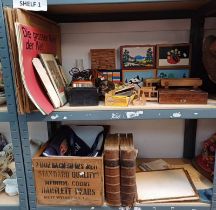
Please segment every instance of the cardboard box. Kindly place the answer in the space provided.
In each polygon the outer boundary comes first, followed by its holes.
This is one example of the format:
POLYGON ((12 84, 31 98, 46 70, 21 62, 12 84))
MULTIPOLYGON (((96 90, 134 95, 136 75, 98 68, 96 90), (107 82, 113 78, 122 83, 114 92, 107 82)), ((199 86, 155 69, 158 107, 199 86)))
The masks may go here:
POLYGON ((37 200, 37 204, 41 205, 64 206, 92 206, 90 205, 98 206, 103 205, 104 199, 103 157, 89 157, 67 156, 62 156, 42 157, 40 156, 43 151, 46 147, 43 147, 36 153, 32 160, 33 164, 33 170, 35 178, 36 196, 37 200))
POLYGON ((105 106, 118 106, 127 107, 133 100, 135 95, 134 94, 130 96, 124 96, 114 95, 112 94, 114 93, 110 92, 106 94, 105 95, 105 106))

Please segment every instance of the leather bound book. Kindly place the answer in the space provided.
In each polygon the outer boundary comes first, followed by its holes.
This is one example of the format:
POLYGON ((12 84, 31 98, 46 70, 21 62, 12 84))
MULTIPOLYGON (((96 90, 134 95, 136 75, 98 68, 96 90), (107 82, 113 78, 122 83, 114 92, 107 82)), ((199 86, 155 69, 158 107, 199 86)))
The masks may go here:
POLYGON ((134 147, 132 134, 128 134, 121 134, 120 137, 120 171, 121 177, 120 175, 121 195, 121 200, 122 206, 133 206, 134 202, 135 202, 137 197, 136 178, 135 173, 136 175, 136 155, 137 153, 134 147))
POLYGON ((120 206, 121 204, 120 189, 120 175, 119 154, 119 142, 120 144, 119 135, 117 134, 108 134, 105 140, 104 147, 104 165, 105 193, 106 203, 107 201, 108 205, 115 206, 120 206))

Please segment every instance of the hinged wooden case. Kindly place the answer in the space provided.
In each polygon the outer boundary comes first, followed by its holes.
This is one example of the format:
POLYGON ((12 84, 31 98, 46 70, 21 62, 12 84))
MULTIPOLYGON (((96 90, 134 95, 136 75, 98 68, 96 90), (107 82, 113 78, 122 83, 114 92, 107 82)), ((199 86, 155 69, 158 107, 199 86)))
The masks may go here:
POLYGON ((159 91, 159 103, 162 104, 207 104, 208 97, 208 93, 204 91, 196 89, 163 89, 159 91))
POLYGON ((159 103, 162 104, 207 104, 208 98, 208 93, 198 88, 202 85, 202 80, 198 78, 185 78, 183 79, 161 79, 161 86, 165 88, 164 89, 160 89, 159 92, 159 103))

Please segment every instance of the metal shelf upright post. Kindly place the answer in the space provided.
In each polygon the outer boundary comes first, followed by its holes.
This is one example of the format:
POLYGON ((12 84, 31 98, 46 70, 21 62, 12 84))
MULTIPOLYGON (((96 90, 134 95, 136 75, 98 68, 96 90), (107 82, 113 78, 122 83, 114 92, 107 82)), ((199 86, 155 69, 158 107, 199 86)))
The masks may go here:
POLYGON ((12 140, 14 157, 15 159, 16 170, 19 192, 19 206, 10 205, 10 203, 4 206, 0 206, 0 210, 28 210, 28 195, 26 185, 25 173, 24 168, 24 162, 22 154, 23 154, 21 142, 20 135, 16 103, 15 93, 13 83, 14 85, 12 71, 10 60, 9 49, 7 40, 7 36, 4 18, 3 9, 3 5, 0 1, 0 59, 2 64, 4 85, 7 102, 7 108, 5 112, 0 112, 0 122, 8 122, 10 125, 10 131, 12 140))

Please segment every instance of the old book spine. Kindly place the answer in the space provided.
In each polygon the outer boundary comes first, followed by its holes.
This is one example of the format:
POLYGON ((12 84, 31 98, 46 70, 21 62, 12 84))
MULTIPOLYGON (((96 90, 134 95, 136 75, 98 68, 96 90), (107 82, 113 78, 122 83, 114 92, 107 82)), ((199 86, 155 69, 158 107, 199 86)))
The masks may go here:
POLYGON ((121 189, 121 200, 122 206, 133 206, 133 205, 136 200, 137 195, 136 180, 136 175, 135 177, 136 171, 136 151, 133 146, 133 139, 132 135, 126 135, 128 136, 122 138, 127 138, 125 142, 126 142, 126 146, 120 147, 120 169, 121 173, 120 177, 121 189))
POLYGON ((106 140, 110 142, 107 147, 106 141, 105 140, 104 153, 104 168, 105 196, 107 204, 113 206, 119 206, 121 205, 120 188, 120 174, 119 155, 119 142, 118 135, 110 134, 107 138, 106 140), (112 138, 111 140, 109 139, 112 138))

